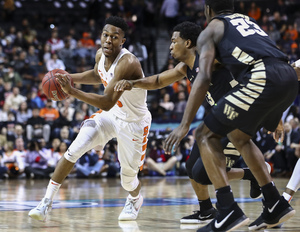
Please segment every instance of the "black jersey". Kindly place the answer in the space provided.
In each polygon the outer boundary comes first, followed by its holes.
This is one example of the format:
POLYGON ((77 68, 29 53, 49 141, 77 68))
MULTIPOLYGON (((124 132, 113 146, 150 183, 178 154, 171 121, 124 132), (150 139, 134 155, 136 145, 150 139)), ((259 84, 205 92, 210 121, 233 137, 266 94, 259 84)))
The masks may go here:
POLYGON ((288 60, 287 56, 277 48, 275 42, 271 40, 265 32, 257 25, 255 20, 245 15, 239 14, 225 14, 214 17, 223 21, 225 26, 224 31, 224 35, 217 47, 217 51, 216 58, 230 70, 235 78, 239 79, 239 75, 244 73, 249 70, 250 66, 254 65, 258 61, 265 58, 277 58, 286 61, 288 60))
MULTIPOLYGON (((217 69, 217 70, 212 72, 212 74, 210 86, 208 91, 206 94, 206 100, 203 104, 206 110, 208 110, 223 96, 237 84, 237 81, 234 80, 232 75, 226 68, 222 67, 217 69)), ((199 71, 199 55, 197 52, 193 68, 192 71, 188 66, 187 69, 187 78, 193 83, 199 71)))
POLYGON ((192 71, 189 67, 188 65, 187 68, 187 76, 186 76, 191 83, 193 83, 199 71, 199 55, 196 51, 195 56, 196 54, 194 63, 193 67, 192 71))

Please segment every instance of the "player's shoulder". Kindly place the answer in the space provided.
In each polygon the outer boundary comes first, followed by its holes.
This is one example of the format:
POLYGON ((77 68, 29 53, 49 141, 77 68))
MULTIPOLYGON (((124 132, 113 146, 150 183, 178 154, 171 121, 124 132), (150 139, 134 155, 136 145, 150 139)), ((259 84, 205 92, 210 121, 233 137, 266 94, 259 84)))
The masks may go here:
POLYGON ((130 52, 126 52, 120 59, 119 62, 120 64, 129 65, 139 64, 139 60, 138 59, 135 55, 130 52))
POLYGON ((116 66, 116 72, 122 75, 122 79, 126 79, 131 80, 141 78, 143 77, 143 73, 141 65, 137 57, 133 54, 129 52, 125 52, 119 60, 116 66))
POLYGON ((205 31, 206 33, 219 32, 220 29, 224 29, 224 20, 218 19, 219 18, 214 18, 208 25, 203 32, 205 31))
POLYGON ((220 41, 224 34, 225 26, 223 21, 219 19, 213 19, 203 31, 201 32, 199 38, 198 36, 197 44, 202 44, 212 40, 217 44, 220 41))
POLYGON ((98 63, 99 62, 102 55, 102 48, 101 48, 97 50, 95 58, 96 63, 98 63))
POLYGON ((185 75, 186 75, 187 71, 187 69, 188 65, 183 62, 179 62, 174 68, 176 70, 185 75))

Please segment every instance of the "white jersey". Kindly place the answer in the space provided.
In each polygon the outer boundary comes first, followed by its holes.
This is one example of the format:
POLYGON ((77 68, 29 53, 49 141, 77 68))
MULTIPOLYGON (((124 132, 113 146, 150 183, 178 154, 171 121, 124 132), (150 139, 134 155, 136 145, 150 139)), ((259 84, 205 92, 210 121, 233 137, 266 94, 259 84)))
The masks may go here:
MULTIPOLYGON (((125 121, 131 122, 132 121, 138 121, 145 117, 148 112, 146 101, 147 95, 147 91, 142 89, 134 88, 130 91, 126 91, 122 94, 117 103, 113 108, 111 108, 109 112, 114 114, 117 117, 125 121)), ((111 66, 108 71, 106 71, 104 65, 106 57, 102 55, 98 64, 98 72, 104 86, 105 88, 114 77, 115 68, 122 56, 126 54, 131 54, 127 49, 123 48, 118 55, 111 66)))

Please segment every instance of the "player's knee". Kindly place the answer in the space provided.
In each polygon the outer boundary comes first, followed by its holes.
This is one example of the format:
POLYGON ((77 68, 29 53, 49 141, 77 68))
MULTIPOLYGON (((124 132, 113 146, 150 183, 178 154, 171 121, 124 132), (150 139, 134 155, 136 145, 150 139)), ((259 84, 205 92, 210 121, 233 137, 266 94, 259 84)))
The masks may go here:
POLYGON ((186 163, 186 170, 188 175, 190 179, 194 179, 193 176, 192 170, 194 165, 194 163, 190 160, 192 159, 188 159, 186 163))
POLYGON ((78 144, 73 142, 66 152, 64 153, 64 157, 69 161, 73 163, 76 163, 79 158, 84 154, 85 154, 86 150, 86 149, 82 147, 84 146, 78 146, 78 144), (77 145, 74 145, 75 144, 77 145))
POLYGON ((133 176, 127 176, 126 174, 122 173, 121 174, 121 184, 124 189, 129 192, 133 191, 137 188, 139 184, 139 179, 138 181, 137 175, 133 176))
POLYGON ((69 162, 76 163, 77 161, 80 157, 72 154, 67 150, 64 154, 64 158, 68 160, 69 162))
POLYGON ((193 168, 192 170, 192 174, 194 181, 195 181, 200 184, 204 185, 208 185, 212 184, 210 180, 204 167, 204 166, 199 169, 200 168, 193 168))
POLYGON ((247 146, 251 143, 250 136, 243 133, 229 133, 227 136, 228 138, 234 146, 238 149, 242 149, 242 147, 247 146))

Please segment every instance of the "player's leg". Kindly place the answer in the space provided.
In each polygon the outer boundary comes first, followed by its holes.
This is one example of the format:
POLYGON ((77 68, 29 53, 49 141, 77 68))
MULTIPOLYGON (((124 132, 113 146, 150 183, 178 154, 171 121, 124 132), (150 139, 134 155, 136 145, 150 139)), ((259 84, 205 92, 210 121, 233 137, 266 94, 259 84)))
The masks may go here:
POLYGON ((44 221, 46 220, 48 214, 51 209, 52 202, 55 195, 58 191, 63 181, 73 168, 77 160, 85 153, 101 143, 101 144, 105 144, 109 140, 108 138, 113 135, 113 132, 105 131, 105 129, 109 128, 110 122, 109 117, 100 117, 96 120, 100 120, 105 121, 106 128, 99 126, 105 124, 97 124, 95 120, 96 118, 90 119, 85 121, 76 138, 72 143, 65 154, 61 158, 56 167, 53 175, 49 182, 46 192, 44 197, 37 207, 33 209, 29 212, 29 216, 37 220, 44 221))
POLYGON ((128 221, 136 219, 143 202, 143 198, 141 194, 140 195, 141 184, 137 177, 139 170, 142 169, 146 153, 147 139, 151 121, 151 115, 149 114, 142 120, 138 122, 134 122, 128 123, 124 122, 117 124, 118 156, 121 168, 120 172, 121 182, 122 187, 129 193, 124 207, 118 219, 121 221, 128 221))
MULTIPOLYGON (((248 167, 246 168, 232 168, 236 162, 237 162, 241 155, 240 153, 229 140, 227 137, 223 137, 221 141, 224 148, 224 150, 223 151, 226 157, 228 179, 231 180, 241 180, 241 179, 250 181, 250 197, 255 199, 261 197, 261 189, 257 181, 248 167)), ((267 163, 265 165, 269 166, 267 163)))
POLYGON ((196 170, 200 170, 202 168, 205 170, 201 159, 199 149, 197 143, 195 142, 193 147, 189 158, 186 163, 186 168, 190 181, 198 200, 199 206, 199 210, 194 211, 194 213, 190 215, 181 218, 180 222, 185 224, 190 223, 204 223, 209 222, 214 218, 216 214, 216 210, 212 205, 208 190, 208 186, 198 183, 193 179, 198 177, 202 177, 202 175, 197 173, 196 170))
POLYGON ((252 230, 256 230, 262 228, 272 227, 277 225, 293 216, 295 212, 284 199, 280 195, 272 180, 266 165, 261 165, 264 161, 263 156, 258 148, 251 140, 250 136, 238 130, 230 132, 228 136, 232 142, 241 153, 246 163, 259 183, 261 187, 264 198, 263 203, 265 207, 263 212, 257 220, 250 224, 249 229, 252 230))
MULTIPOLYGON (((250 182, 250 197, 254 199, 260 198, 262 196, 261 189, 256 179, 252 173, 249 168, 231 168, 227 173, 229 181, 230 180, 249 180, 250 182)), ((271 168, 269 164, 266 161, 265 163, 266 165, 269 173, 271 172, 271 168)))
MULTIPOLYGON (((224 147, 223 151, 226 156, 227 170, 228 179, 231 180, 241 180, 241 179, 250 181, 250 197, 254 199, 258 198, 262 196, 261 191, 261 189, 257 181, 248 167, 244 168, 232 168, 236 162, 237 162, 241 155, 240 153, 235 147, 229 140, 226 136, 221 141, 224 147)), ((269 174, 271 170, 271 168, 269 164, 265 162, 268 168, 269 174)))
MULTIPOLYGON (((250 182, 250 197, 254 199, 261 197, 261 189, 257 181, 253 175, 249 168, 230 168, 228 162, 227 164, 227 173, 228 179, 229 181, 234 180, 249 180, 250 182)), ((199 167, 194 169, 194 174, 196 182, 197 182, 204 185, 210 185, 212 184, 208 177, 203 164, 201 160, 201 164, 197 165, 195 165, 195 166, 199 167)), ((265 162, 265 163, 270 173, 271 169, 270 165, 265 162)), ((227 160, 231 160, 231 158, 227 157, 227 160)))
POLYGON ((286 189, 284 193, 283 192, 283 197, 289 202, 291 201, 293 196, 298 189, 299 189, 300 185, 300 160, 299 158, 295 166, 291 177, 286 187, 286 189))
POLYGON ((290 206, 287 201, 281 198, 268 172, 266 165, 263 164, 264 160, 261 152, 251 140, 251 136, 253 136, 260 127, 264 126, 267 130, 271 131, 275 130, 283 112, 294 100, 298 92, 297 78, 294 71, 290 66, 283 62, 270 59, 267 59, 262 61, 258 61, 254 66, 253 72, 249 71, 237 86, 236 86, 217 102, 216 106, 212 108, 211 113, 212 117, 206 117, 205 123, 214 133, 226 135, 239 151, 243 157, 246 163, 254 175, 262 189, 265 200, 263 201, 264 209, 263 213, 255 222, 250 224, 249 229, 259 229, 265 227, 271 227, 288 219, 294 214, 294 210, 290 206), (269 213, 268 209, 272 210, 269 213))
MULTIPOLYGON (((208 193, 208 185, 212 184, 208 177, 201 158, 197 143, 195 143, 192 150, 189 158, 186 164, 187 172, 194 190, 198 198, 200 210, 194 211, 194 214, 186 216, 181 219, 181 223, 203 223, 211 221, 215 217, 216 211, 213 207, 208 193)), ((260 187, 251 172, 248 168, 230 168, 240 156, 239 152, 237 151, 227 138, 222 138, 222 144, 224 148, 224 152, 227 156, 227 174, 229 180, 241 179, 250 180, 251 185, 250 196, 254 198, 258 198, 261 193, 260 187)))
POLYGON ((205 125, 202 127, 198 127, 196 131, 196 137, 198 145, 200 149, 202 159, 207 173, 209 178, 214 185, 216 190, 217 204, 218 213, 214 220, 206 226, 199 229, 198 232, 207 231, 227 231, 235 229, 247 224, 249 220, 242 211, 239 207, 235 201, 229 184, 227 175, 226 170, 226 161, 225 156, 223 152, 223 147, 221 141, 222 136, 215 134, 205 125))
MULTIPOLYGON (((287 201, 290 203, 295 193, 296 193, 300 186, 300 160, 299 158, 295 166, 291 177, 287 185, 285 190, 282 195, 286 201, 287 201)), ((284 223, 282 223, 272 228, 281 228, 283 224, 284 223)))

